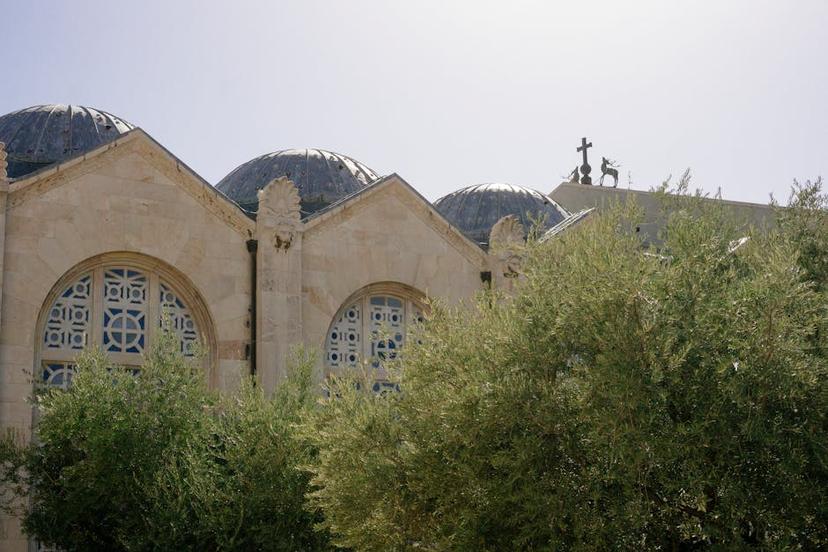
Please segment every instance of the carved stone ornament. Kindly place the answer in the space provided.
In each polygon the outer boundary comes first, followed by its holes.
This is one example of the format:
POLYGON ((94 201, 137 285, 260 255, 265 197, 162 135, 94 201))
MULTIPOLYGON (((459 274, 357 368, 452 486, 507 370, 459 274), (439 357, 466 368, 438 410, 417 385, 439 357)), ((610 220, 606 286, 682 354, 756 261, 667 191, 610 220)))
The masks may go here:
POLYGON ((5 181, 7 178, 7 153, 5 150, 5 144, 2 142, 0 142, 0 181, 5 181))
POLYGON ((517 217, 513 215, 507 215, 500 219, 492 228, 489 239, 490 251, 495 255, 503 269, 503 273, 505 277, 513 278, 518 276, 522 259, 519 253, 519 247, 524 243, 525 231, 523 226, 517 217))
POLYGON ((492 229, 490 233, 489 243, 492 248, 499 248, 512 246, 523 243, 525 234, 524 227, 518 218, 514 215, 507 215, 498 220, 492 229))
POLYGON ((282 250, 288 250, 301 227, 300 200, 299 194, 293 183, 285 177, 280 177, 272 181, 258 192, 259 206, 257 221, 257 232, 260 240, 269 239, 275 248, 282 250))

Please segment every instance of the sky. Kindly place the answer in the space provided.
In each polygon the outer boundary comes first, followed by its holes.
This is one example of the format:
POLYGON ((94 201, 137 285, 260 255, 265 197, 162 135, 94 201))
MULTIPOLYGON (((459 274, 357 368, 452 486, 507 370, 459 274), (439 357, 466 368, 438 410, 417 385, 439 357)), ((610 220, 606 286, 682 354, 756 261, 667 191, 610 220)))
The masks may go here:
POLYGON ((691 169, 693 186, 729 199, 767 203, 771 194, 784 203, 793 181, 828 176, 828 0, 628 1, 624 2, 488 0, 344 1, 78 0, 74 1, 0 0, 0 35, 3 44, 0 114, 43 103, 72 103, 103 109, 139 125, 213 185, 242 162, 267 152, 292 148, 315 147, 350 155, 382 174, 398 173, 431 201, 464 186, 487 182, 515 183, 548 193, 581 162, 576 149, 584 135, 593 143, 590 160, 595 181, 602 155, 620 163, 620 186, 646 190, 691 169))

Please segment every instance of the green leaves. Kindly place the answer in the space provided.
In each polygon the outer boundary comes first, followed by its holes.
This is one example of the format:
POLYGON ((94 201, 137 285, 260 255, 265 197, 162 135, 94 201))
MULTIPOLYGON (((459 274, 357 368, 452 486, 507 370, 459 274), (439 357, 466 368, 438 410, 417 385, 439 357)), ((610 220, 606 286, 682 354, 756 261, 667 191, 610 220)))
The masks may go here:
POLYGON ((314 530, 320 514, 304 508, 309 477, 297 468, 312 460, 315 451, 296 439, 295 426, 304 410, 313 406, 314 390, 311 381, 312 358, 298 352, 292 373, 271 399, 245 380, 237 392, 222 396, 207 389, 201 363, 192 363, 178 354, 175 336, 164 335, 139 371, 113 366, 101 352, 90 352, 78 359, 78 371, 69 390, 47 390, 37 398, 39 416, 35 442, 26 446, 8 437, 0 447, 0 460, 5 460, 1 473, 20 499, 8 503, 24 514, 24 529, 45 544, 56 545, 63 550, 199 550, 328 550, 328 535, 314 530))
POLYGON ((622 205, 551 241, 526 245, 522 280, 513 298, 485 293, 472 305, 454 309, 436 307, 418 345, 411 342, 398 363, 403 393, 382 398, 347 387, 311 415, 302 433, 320 452, 313 466, 313 504, 325 512, 325 522, 338 544, 362 550, 428 549, 549 550, 816 548, 826 545, 828 513, 823 498, 828 490, 826 414, 828 407, 824 330, 827 301, 817 268, 828 261, 828 225, 822 225, 822 201, 804 198, 800 218, 767 232, 758 232, 732 219, 726 210, 698 196, 665 197, 665 231, 658 250, 641 243, 635 231, 640 215, 635 205, 622 205))
POLYGON ((522 276, 513 296, 483 292, 474 303, 454 308, 434 303, 430 320, 387 367, 403 391, 379 396, 369 391, 368 374, 344 374, 329 381, 328 398, 319 398, 311 382, 313 359, 299 352, 292 375, 270 399, 246 382, 236 394, 218 395, 205 388, 203 375, 165 344, 151 353, 140 375, 112 366, 98 352, 85 356, 70 391, 49 391, 38 397, 37 442, 26 447, 10 436, 0 443, 0 471, 9 509, 29 508, 24 526, 39 538, 68 550, 322 550, 336 546, 364 550, 774 550, 826 548, 828 539, 828 365, 826 361, 828 236, 827 203, 817 184, 802 186, 774 229, 759 231, 731 219, 727 211, 698 196, 665 197, 665 231, 657 247, 642 243, 635 231, 641 216, 635 205, 620 205, 551 240, 526 244, 522 276))

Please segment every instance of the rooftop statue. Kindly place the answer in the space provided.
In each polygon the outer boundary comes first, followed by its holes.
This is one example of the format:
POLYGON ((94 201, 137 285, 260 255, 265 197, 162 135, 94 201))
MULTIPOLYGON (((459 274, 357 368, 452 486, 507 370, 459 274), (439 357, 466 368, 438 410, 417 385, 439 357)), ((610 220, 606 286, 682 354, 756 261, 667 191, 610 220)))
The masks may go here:
POLYGON ((614 181, 613 187, 617 187, 618 183, 618 173, 617 168, 621 165, 617 165, 615 161, 609 160, 602 156, 602 162, 601 167, 602 175, 599 181, 599 185, 603 186, 604 177, 609 176, 613 177, 614 181))

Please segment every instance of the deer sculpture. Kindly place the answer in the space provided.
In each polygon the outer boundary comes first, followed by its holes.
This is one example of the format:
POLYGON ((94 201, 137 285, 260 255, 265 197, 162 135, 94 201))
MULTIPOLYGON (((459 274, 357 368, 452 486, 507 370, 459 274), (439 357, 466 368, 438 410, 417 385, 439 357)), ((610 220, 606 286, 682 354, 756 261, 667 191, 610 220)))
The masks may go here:
POLYGON ((602 163, 600 167, 602 174, 599 180, 599 185, 603 187, 603 182, 605 177, 609 175, 614 178, 614 183, 613 187, 617 187, 618 183, 618 172, 617 168, 621 165, 617 165, 615 161, 609 160, 602 156, 602 163))

